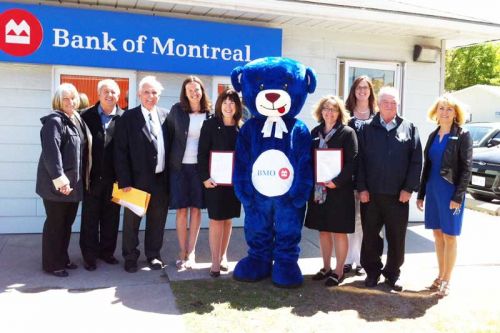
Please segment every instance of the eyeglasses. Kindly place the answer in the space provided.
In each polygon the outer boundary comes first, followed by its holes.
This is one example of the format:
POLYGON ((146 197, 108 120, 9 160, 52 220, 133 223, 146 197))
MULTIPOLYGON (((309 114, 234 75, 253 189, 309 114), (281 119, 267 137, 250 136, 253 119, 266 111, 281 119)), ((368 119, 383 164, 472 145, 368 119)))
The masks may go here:
POLYGON ((365 91, 370 89, 369 86, 357 86, 355 90, 358 91, 365 91))
POLYGON ((326 113, 330 112, 329 113, 337 112, 339 111, 335 108, 329 108, 324 107, 321 111, 326 113))

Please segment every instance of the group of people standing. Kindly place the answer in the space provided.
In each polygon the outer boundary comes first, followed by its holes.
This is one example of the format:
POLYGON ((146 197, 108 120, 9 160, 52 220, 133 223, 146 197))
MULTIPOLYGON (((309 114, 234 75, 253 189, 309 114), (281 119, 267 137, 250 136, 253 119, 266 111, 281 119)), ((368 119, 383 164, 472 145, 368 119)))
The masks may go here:
MULTIPOLYGON (((69 276, 67 270, 78 268, 67 255, 71 229, 76 216, 79 202, 83 200, 80 243, 85 269, 95 271, 98 258, 109 264, 119 264, 115 257, 120 207, 111 202, 113 183, 126 192, 135 187, 151 194, 146 220, 144 250, 149 267, 155 271, 165 265, 160 255, 168 209, 175 209, 179 251, 176 263, 178 270, 192 268, 196 259, 195 252, 201 221, 201 209, 208 208, 211 258, 210 276, 218 277, 221 271, 227 271, 227 251, 232 229, 232 218, 239 217, 241 206, 231 186, 220 186, 209 177, 210 151, 234 151, 244 108, 236 91, 227 88, 217 98, 214 115, 202 81, 196 76, 188 76, 182 84, 179 101, 168 111, 157 106, 164 87, 154 76, 146 76, 140 81, 138 92, 141 105, 124 112, 117 104, 121 88, 110 78, 98 83, 99 102, 78 114, 79 94, 73 85, 65 83, 57 87, 52 104, 54 112, 42 118, 41 140, 42 150, 38 167, 36 191, 42 197, 47 216, 44 226, 42 252, 44 271, 59 277, 69 276)), ((332 95, 321 98, 312 113, 319 125, 311 131, 314 149, 341 149, 343 163, 340 173, 330 181, 315 185, 308 203, 305 227, 318 230, 323 266, 312 279, 325 281, 326 286, 338 286, 352 269, 358 276, 366 273, 365 286, 376 287, 381 275, 393 290, 400 291, 399 277, 404 258, 410 199, 413 191, 418 191, 417 208, 425 210, 425 226, 434 232, 439 273, 429 288, 444 297, 449 291, 449 284, 456 257, 456 238, 461 231, 465 190, 471 174, 472 138, 460 126, 465 122, 463 108, 449 96, 441 96, 431 108, 427 116, 439 126, 430 135, 425 148, 422 174, 422 149, 417 129, 414 124, 398 115, 399 97, 395 88, 382 87, 376 99, 372 81, 363 75, 354 80, 345 105, 341 99, 332 95), (382 227, 388 244, 386 265, 381 261, 384 243, 382 227), (334 249, 336 258, 335 268, 330 265, 334 249)), ((138 270, 140 217, 124 208, 122 250, 125 271, 132 273, 138 270)))
MULTIPOLYGON (((67 256, 72 224, 76 216, 79 202, 83 200, 80 241, 85 270, 96 271, 98 259, 110 264, 118 264, 119 260, 114 256, 118 234, 120 207, 111 201, 114 182, 125 193, 135 188, 151 194, 146 216, 144 251, 149 267, 154 270, 162 269, 164 263, 160 255, 168 209, 176 209, 176 223, 179 246, 178 269, 190 268, 195 262, 195 251, 201 220, 201 209, 207 207, 210 219, 210 244, 213 259, 211 276, 219 276, 221 270, 227 270, 227 249, 232 227, 231 219, 240 215, 241 207, 231 188, 218 186, 208 175, 210 150, 234 151, 242 110, 238 93, 230 89, 224 91, 217 99, 214 116, 210 117, 211 105, 201 80, 193 75, 186 78, 182 85, 179 102, 169 112, 157 105, 164 87, 154 76, 146 76, 140 81, 138 91, 140 105, 125 112, 117 105, 121 89, 115 81, 108 79, 100 81, 97 86, 99 102, 78 114, 79 94, 72 84, 64 83, 57 88, 53 98, 53 112, 42 119, 41 139, 42 150, 38 167, 36 191, 43 199, 47 217, 43 228, 42 265, 45 271, 59 277, 69 276, 67 269, 76 269, 77 265, 67 256)), ((123 221, 122 253, 125 271, 132 273, 138 270, 140 217, 125 207, 123 221)))
POLYGON ((425 227, 433 230, 439 269, 438 276, 428 288, 440 296, 446 296, 449 292, 449 284, 456 257, 456 238, 461 231, 465 193, 471 174, 472 152, 472 140, 470 134, 460 127, 465 121, 463 109, 454 99, 446 95, 439 98, 430 108, 427 117, 438 125, 429 137, 424 153, 424 166, 422 175, 422 150, 417 128, 409 121, 398 115, 399 97, 396 89, 384 86, 379 91, 377 104, 372 83, 368 77, 362 75, 354 81, 347 100, 348 112, 342 100, 335 96, 327 96, 321 99, 312 113, 320 124, 311 131, 315 148, 342 149, 343 166, 338 176, 324 184, 317 184, 309 202, 305 226, 319 231, 323 267, 313 276, 313 280, 325 280, 325 286, 338 286, 356 263, 355 273, 360 276, 366 273, 365 286, 376 287, 382 274, 385 278, 385 282, 392 290, 399 291, 403 289, 399 281, 401 267, 404 261, 406 232, 409 215, 409 202, 413 192, 418 192, 417 208, 423 210, 425 201, 425 227), (384 245, 383 228, 388 246, 386 265, 381 261, 384 245), (335 248, 336 267, 332 269, 330 259, 335 248))

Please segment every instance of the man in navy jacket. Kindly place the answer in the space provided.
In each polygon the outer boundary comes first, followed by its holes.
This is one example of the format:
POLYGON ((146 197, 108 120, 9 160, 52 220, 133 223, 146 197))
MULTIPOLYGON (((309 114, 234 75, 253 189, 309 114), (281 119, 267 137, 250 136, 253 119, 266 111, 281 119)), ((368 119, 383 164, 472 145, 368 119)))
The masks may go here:
POLYGON ((106 79, 99 82, 97 88, 99 100, 96 104, 83 112, 81 116, 89 128, 93 138, 92 153, 92 159, 93 163, 90 175, 90 189, 84 193, 81 222, 80 239, 80 246, 84 260, 84 268, 91 271, 97 269, 96 258, 101 259, 109 264, 117 264, 118 260, 114 256, 117 240, 119 221, 120 206, 111 201, 112 188, 116 179, 113 160, 115 124, 118 119, 123 113, 117 104, 120 94, 120 88, 114 80, 106 79))
MULTIPOLYGON (((168 211, 168 178, 167 174, 168 132, 165 120, 167 116, 167 111, 157 106, 163 87, 153 76, 146 76, 139 83, 139 97, 142 105, 126 111, 117 124, 115 148, 115 167, 119 188, 129 192, 132 187, 148 192, 151 196, 146 215, 146 225, 144 245, 147 262, 151 269, 157 270, 162 268, 163 264, 160 253, 163 242, 164 229, 168 211)), ((125 262, 125 271, 132 273, 137 271, 137 262, 140 252, 137 248, 139 244, 138 234, 141 218, 127 208, 124 210, 122 252, 125 262)))
POLYGON ((370 288, 377 285, 380 275, 384 275, 386 283, 395 291, 401 291, 402 287, 398 282, 401 267, 404 261, 405 239, 409 213, 409 201, 413 191, 417 191, 418 187, 422 164, 422 150, 417 128, 410 122, 397 115, 398 103, 398 93, 394 88, 384 87, 380 90, 378 99, 379 113, 365 126, 360 136, 357 187, 362 205, 363 240, 361 254, 361 263, 367 274, 365 285, 370 288), (384 225, 388 244, 387 261, 383 266, 381 259, 384 243, 383 239, 380 235, 381 230, 384 225))

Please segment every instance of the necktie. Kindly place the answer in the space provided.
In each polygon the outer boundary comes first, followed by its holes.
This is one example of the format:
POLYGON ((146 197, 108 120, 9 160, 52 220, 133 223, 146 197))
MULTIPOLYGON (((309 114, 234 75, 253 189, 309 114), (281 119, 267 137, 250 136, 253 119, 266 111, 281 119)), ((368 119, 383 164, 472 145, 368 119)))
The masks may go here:
POLYGON ((158 134, 158 130, 154 121, 153 120, 151 113, 150 112, 149 116, 150 132, 152 136, 153 136, 155 140, 157 140, 158 134))

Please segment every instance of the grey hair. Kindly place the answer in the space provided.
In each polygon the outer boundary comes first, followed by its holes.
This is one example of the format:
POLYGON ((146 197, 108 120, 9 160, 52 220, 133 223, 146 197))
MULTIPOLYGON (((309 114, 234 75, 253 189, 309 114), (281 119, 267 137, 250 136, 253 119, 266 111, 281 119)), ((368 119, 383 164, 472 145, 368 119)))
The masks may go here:
POLYGON ((380 101, 382 97, 382 96, 386 95, 394 97, 395 101, 396 99, 396 101, 398 105, 400 101, 399 98, 399 93, 397 89, 393 87, 389 86, 382 86, 384 87, 380 88, 378 95, 378 101, 380 101))
POLYGON ((97 89, 98 94, 100 93, 101 89, 105 86, 106 86, 114 90, 119 96, 121 92, 118 84, 114 80, 110 79, 105 79, 98 82, 97 89))
POLYGON ((164 89, 163 85, 157 80, 155 76, 146 76, 140 81, 139 86, 139 92, 141 92, 145 84, 148 84, 152 86, 157 90, 159 96, 160 95, 164 89))

